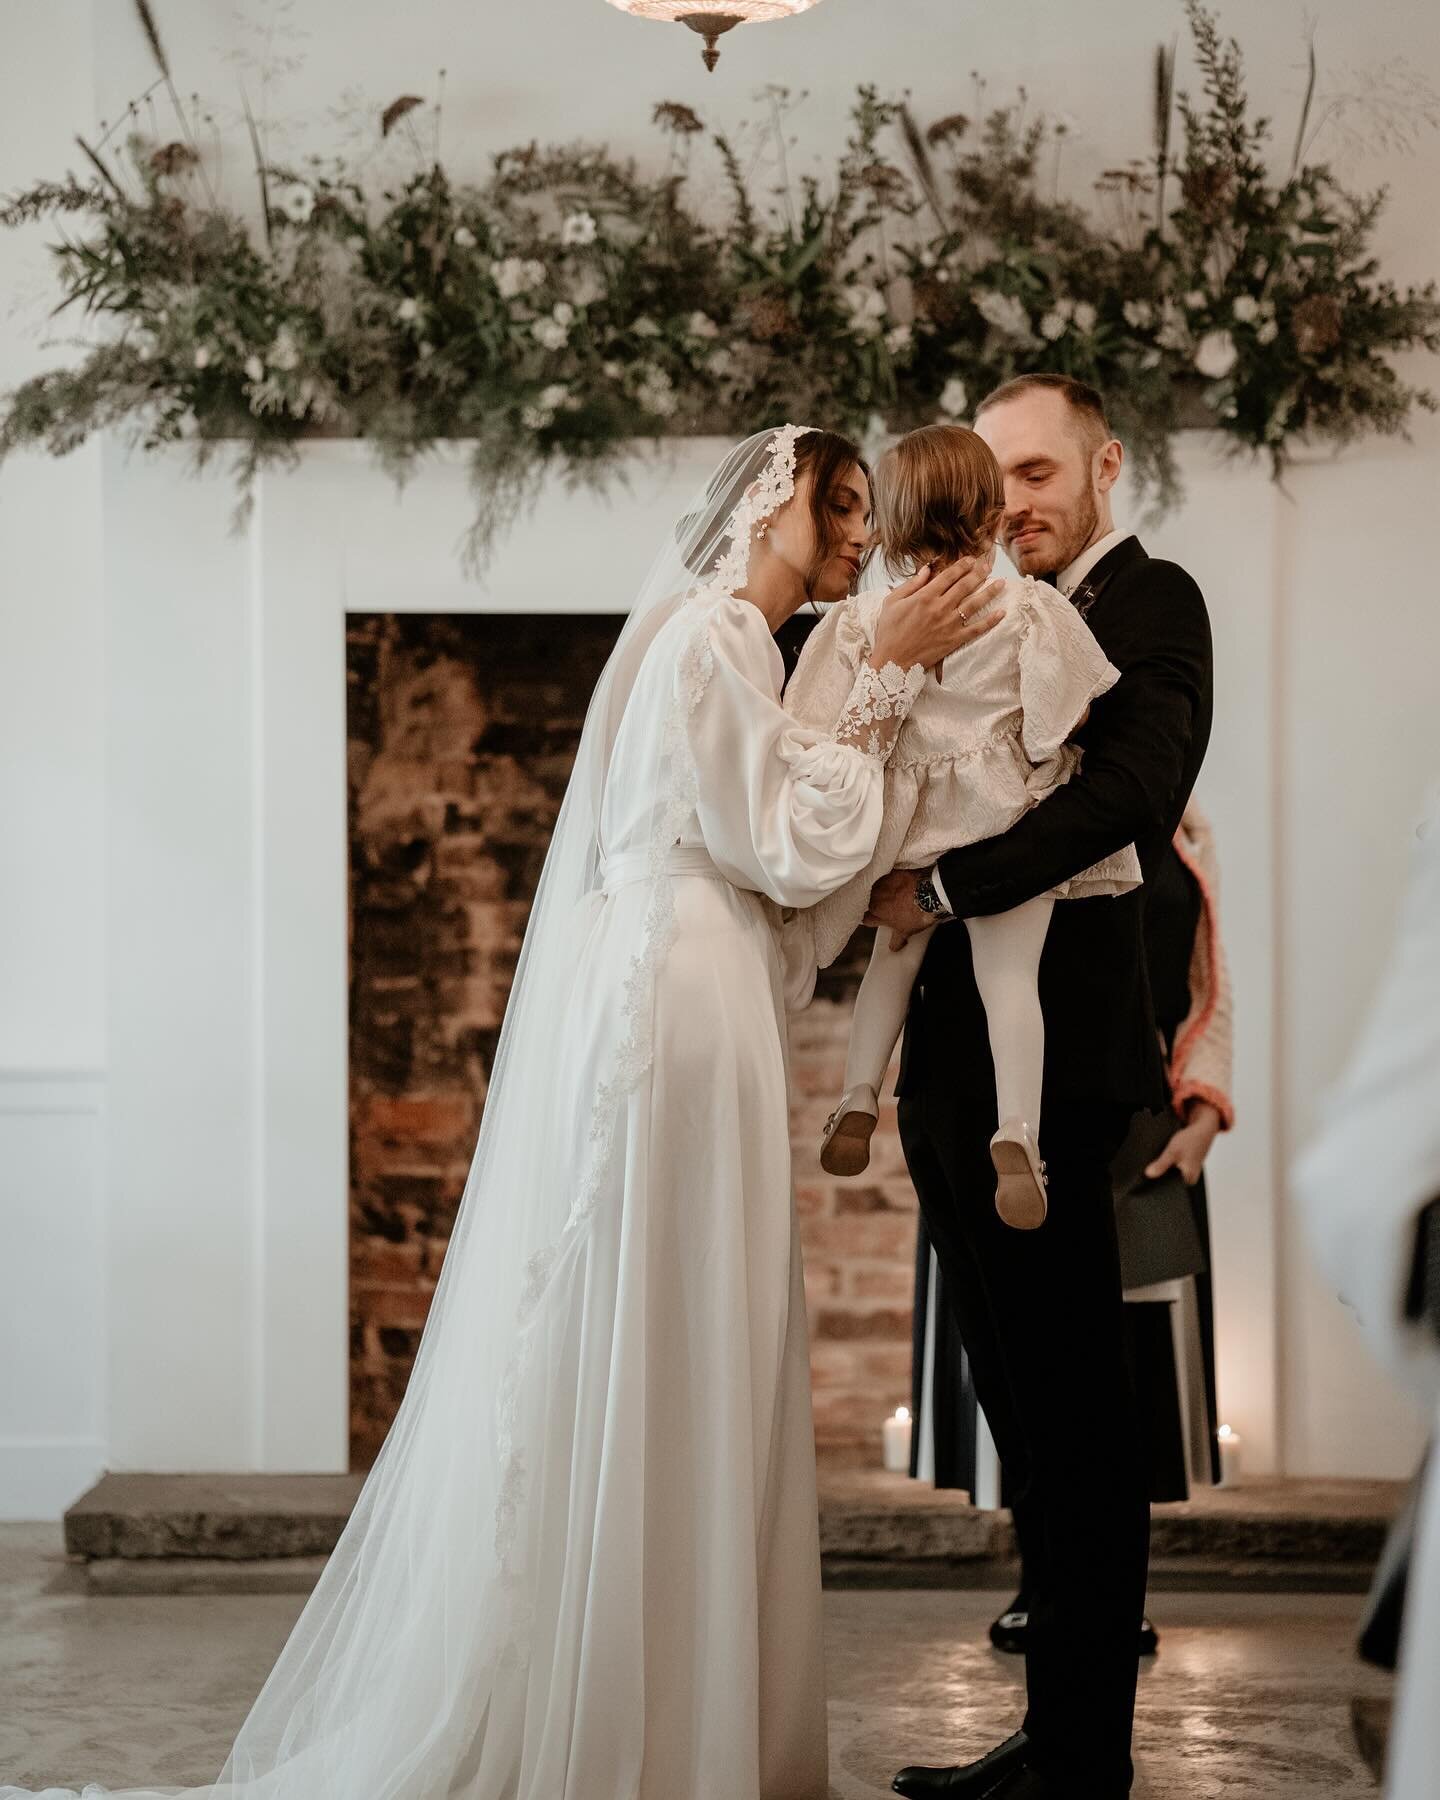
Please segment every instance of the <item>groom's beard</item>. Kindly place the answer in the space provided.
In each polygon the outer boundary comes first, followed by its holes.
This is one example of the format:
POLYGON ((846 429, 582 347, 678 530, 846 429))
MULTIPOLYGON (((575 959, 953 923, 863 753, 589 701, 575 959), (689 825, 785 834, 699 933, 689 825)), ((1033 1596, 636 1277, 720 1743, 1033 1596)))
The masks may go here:
POLYGON ((1075 511, 1058 520, 1022 520, 1009 530, 1005 539, 1006 552, 1022 575, 1057 574, 1075 560, 1094 536, 1099 523, 1099 510, 1092 493, 1087 492, 1075 511), (1028 526, 1037 528, 1036 535, 1023 544, 1015 545, 1015 537, 1028 526))

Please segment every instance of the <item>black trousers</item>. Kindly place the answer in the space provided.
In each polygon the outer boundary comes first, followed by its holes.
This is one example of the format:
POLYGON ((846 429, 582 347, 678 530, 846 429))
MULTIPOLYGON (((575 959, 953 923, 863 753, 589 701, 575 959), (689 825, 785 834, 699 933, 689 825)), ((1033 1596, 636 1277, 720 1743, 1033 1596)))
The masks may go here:
POLYGON ((1113 1800, 1129 1792, 1133 1778, 1130 1750, 1149 1547, 1148 1471, 1139 1412, 1125 1354, 1123 1306, 1110 1165, 1129 1123, 1129 1108, 1045 1101, 1041 1137, 1050 1179, 1049 1216, 1038 1231, 1019 1232, 1001 1223, 994 1206, 995 1174, 987 1146, 996 1124, 994 1106, 958 1105, 952 1097, 923 1091, 904 1094, 898 1107, 902 1144, 952 1307, 1022 1525, 1030 1605, 1026 1729, 1037 1767, 1071 1794, 1113 1800))

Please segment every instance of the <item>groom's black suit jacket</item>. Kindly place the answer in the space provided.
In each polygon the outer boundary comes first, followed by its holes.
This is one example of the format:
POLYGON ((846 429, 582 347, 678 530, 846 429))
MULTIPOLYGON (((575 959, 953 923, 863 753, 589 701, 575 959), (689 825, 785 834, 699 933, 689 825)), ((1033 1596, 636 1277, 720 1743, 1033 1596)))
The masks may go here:
MULTIPOLYGON (((1167 852, 1207 749, 1212 719, 1212 643, 1207 611, 1196 582, 1177 564, 1150 558, 1133 536, 1098 561, 1073 599, 1122 680, 1096 703, 1075 741, 1084 748, 1080 771, 1002 836, 950 851, 939 859, 940 879, 956 918, 1006 911, 1135 842, 1144 874, 1167 852)), ((1045 1101, 1110 1101, 1138 1109, 1164 1107, 1167 1094, 1143 947, 1143 889, 1124 896, 1061 901, 1055 908, 1041 963, 1040 992, 1046 1026, 1045 1101)), ((934 933, 912 995, 897 1091, 902 1095, 948 1092, 957 1102, 967 1092, 984 1102, 992 1072, 985 1012, 974 980, 968 931, 947 921, 934 933)))

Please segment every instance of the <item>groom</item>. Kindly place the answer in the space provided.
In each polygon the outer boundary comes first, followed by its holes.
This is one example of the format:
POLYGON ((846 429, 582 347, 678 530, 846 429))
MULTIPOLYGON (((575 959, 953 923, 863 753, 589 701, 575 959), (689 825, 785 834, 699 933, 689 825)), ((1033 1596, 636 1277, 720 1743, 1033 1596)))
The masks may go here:
MULTIPOLYGON (((1123 1800, 1133 1781, 1130 1748, 1148 1556, 1149 1512, 1140 1418, 1124 1355, 1121 1286, 1109 1165, 1136 1110, 1164 1107, 1167 1092, 1141 941, 1142 891, 1121 897, 1066 901, 1056 907, 1039 974, 1047 1037, 1040 1142, 1049 1170, 1049 1217, 1037 1231, 1014 1231, 997 1218, 989 1140, 998 1123, 987 1027, 964 928, 935 932, 911 998, 897 1093, 903 1149, 1008 1480, 1035 1526, 1026 1543, 1031 1606, 1024 1727, 981 1761, 948 1769, 906 1768, 893 1783, 899 1794, 1012 1800, 1123 1800)), ((1211 632, 1197 584, 1177 565, 1149 558, 1133 534, 1114 528, 1110 495, 1124 459, 1096 390, 1061 375, 1032 375, 1008 382, 981 402, 974 427, 996 453, 1006 485, 1002 543, 1020 572, 1048 579, 1073 601, 1121 677, 1075 736, 1084 753, 1078 774, 1002 836, 944 853, 932 872, 895 872, 875 887, 867 920, 909 934, 936 920, 1004 912, 1134 842, 1147 875, 1172 839, 1206 750, 1212 717, 1211 632)))

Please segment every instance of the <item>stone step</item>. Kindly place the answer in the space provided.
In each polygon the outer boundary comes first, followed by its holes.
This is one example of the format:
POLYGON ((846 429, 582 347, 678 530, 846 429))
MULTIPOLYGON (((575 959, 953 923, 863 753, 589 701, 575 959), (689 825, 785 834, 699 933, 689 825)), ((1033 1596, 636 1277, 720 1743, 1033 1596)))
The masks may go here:
MULTIPOLYGON (((85 1568, 87 1588, 97 1594, 307 1592, 342 1531, 364 1479, 363 1475, 162 1475, 108 1473, 65 1513, 66 1553, 85 1568)), ((1192 1500, 1153 1508, 1151 1586, 1348 1592, 1365 1588, 1404 1488, 1397 1482, 1276 1480, 1258 1480, 1223 1490, 1200 1490, 1192 1500)), ((1005 1587, 1014 1577, 1014 1539, 1008 1513, 980 1511, 958 1490, 940 1491, 879 1471, 821 1466, 821 1543, 825 1584, 838 1587, 1005 1587)))
POLYGON ((187 1474, 107 1473, 64 1513, 65 1551, 88 1560, 157 1558, 251 1560, 329 1555, 344 1527, 363 1483, 362 1474, 187 1474))

